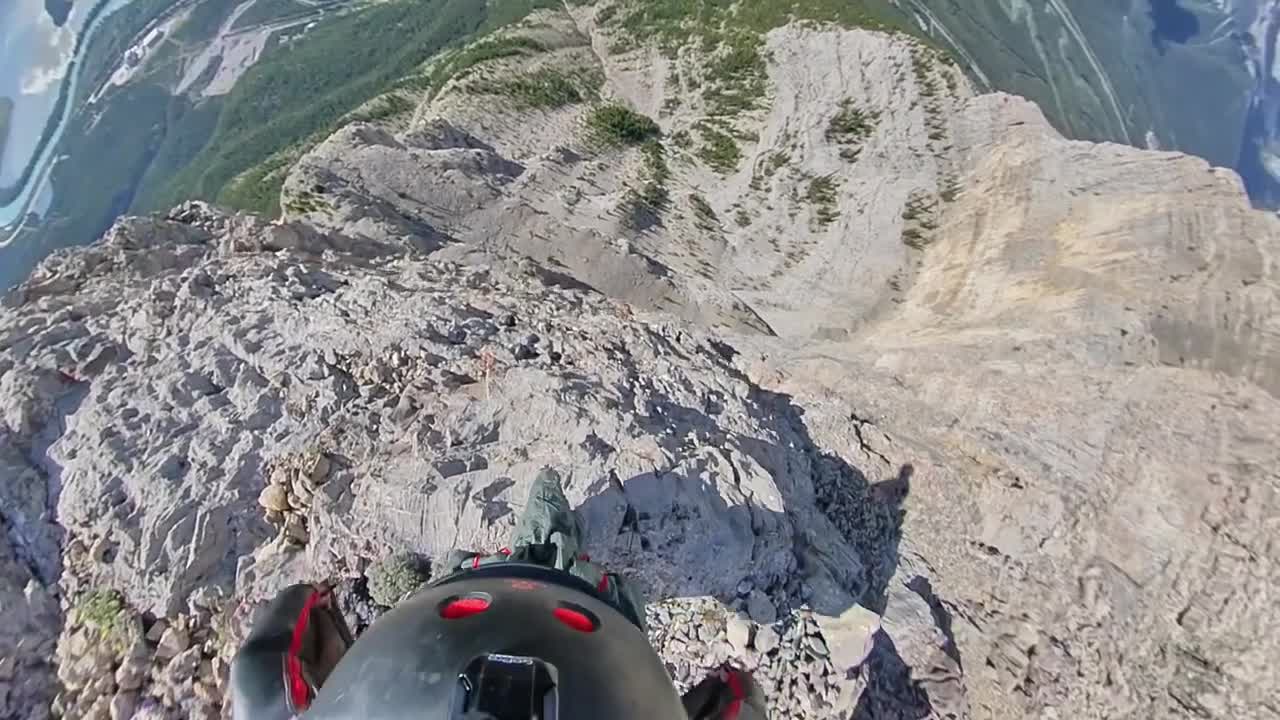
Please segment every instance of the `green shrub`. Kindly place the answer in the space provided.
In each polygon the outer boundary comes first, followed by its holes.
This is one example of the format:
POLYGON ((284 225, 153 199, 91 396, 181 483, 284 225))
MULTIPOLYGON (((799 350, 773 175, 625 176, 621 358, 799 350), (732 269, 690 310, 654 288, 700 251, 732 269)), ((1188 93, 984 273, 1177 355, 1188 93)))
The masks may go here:
POLYGON ((296 214, 306 214, 323 210, 327 211, 332 210, 332 206, 325 200, 319 196, 309 191, 304 191, 292 196, 282 196, 282 203, 284 208, 296 214))
POLYGON ((707 201, 700 195, 692 192, 689 196, 689 202, 694 211, 695 219, 699 225, 706 227, 718 226, 719 222, 718 217, 707 201))
POLYGON ((901 216, 903 220, 910 221, 920 218, 925 212, 931 209, 928 203, 927 196, 916 191, 908 198, 901 216))
POLYGON ((957 178, 953 176, 948 176, 944 180, 939 192, 939 196, 944 202, 949 203, 954 202, 957 198, 960 191, 959 182, 957 178))
POLYGON ((373 564, 366 573, 369 595, 373 601, 384 607, 391 607, 430 580, 430 564, 416 553, 402 552, 387 557, 373 564))
POLYGON ((902 242, 913 249, 922 250, 926 247, 928 243, 926 237, 922 231, 916 228, 908 228, 902 232, 902 242))
POLYGON ((835 220, 839 214, 835 207, 837 196, 838 183, 833 176, 828 175, 811 179, 808 185, 805 197, 808 202, 816 207, 816 218, 819 224, 824 226, 829 224, 835 220))
POLYGON ((810 182, 807 189, 806 198, 810 203, 817 204, 833 204, 836 199, 836 191, 838 184, 832 175, 813 178, 810 182))
POLYGON ((621 104, 613 103, 598 107, 589 114, 587 124, 593 139, 611 145, 639 144, 656 137, 660 134, 660 128, 652 119, 621 104))
POLYGON ((714 170, 723 174, 735 171, 741 159, 741 152, 735 139, 730 135, 708 124, 704 124, 698 127, 704 143, 697 151, 698 157, 714 170))
POLYGON ((123 629, 125 608, 124 598, 117 591, 109 589, 94 589, 80 599, 75 608, 78 621, 98 633, 99 638, 113 636, 123 629))
POLYGON ((871 135, 880 116, 879 112, 871 111, 865 111, 853 105, 852 99, 846 99, 841 102, 840 110, 829 122, 825 135, 828 140, 842 144, 853 144, 861 142, 871 135))

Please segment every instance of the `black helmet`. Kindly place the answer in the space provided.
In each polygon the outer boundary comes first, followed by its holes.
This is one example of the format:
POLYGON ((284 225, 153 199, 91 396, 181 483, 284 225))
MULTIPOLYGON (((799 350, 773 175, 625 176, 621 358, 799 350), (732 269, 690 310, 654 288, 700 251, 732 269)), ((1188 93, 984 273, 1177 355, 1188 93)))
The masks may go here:
POLYGON ((418 592, 372 625, 342 659, 317 694, 305 716, 309 720, 462 720, 566 720, 607 718, 614 720, 678 720, 686 717, 681 701, 665 668, 636 622, 599 598, 589 583, 569 574, 531 564, 507 562, 451 575, 418 592))

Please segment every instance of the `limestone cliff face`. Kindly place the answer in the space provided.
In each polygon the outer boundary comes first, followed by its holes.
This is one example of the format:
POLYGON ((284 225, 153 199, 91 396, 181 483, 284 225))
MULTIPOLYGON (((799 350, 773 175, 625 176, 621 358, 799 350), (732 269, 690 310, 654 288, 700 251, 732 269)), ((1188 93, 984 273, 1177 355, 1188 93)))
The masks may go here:
POLYGON ((0 308, 0 518, 0 598, 20 621, 0 632, 0 717, 40 717, 51 701, 70 716, 217 717, 228 658, 252 603, 296 578, 334 578, 357 625, 373 615, 358 579, 395 549, 438 558, 453 547, 502 547, 537 467, 558 466, 590 532, 593 559, 634 576, 652 603, 653 640, 681 685, 729 658, 756 670, 779 717, 1264 717, 1279 683, 1269 614, 1277 589, 1277 446, 1280 424, 1276 257, 1280 219, 1250 210, 1236 176, 1184 156, 1062 140, 1026 100, 971 92, 962 74, 911 41, 871 32, 795 24, 767 35, 768 89, 756 108, 718 120, 688 88, 704 80, 698 53, 618 52, 589 7, 539 15, 510 34, 532 51, 475 65, 398 121, 351 124, 304 155, 289 172, 279 224, 190 204, 163 218, 125 218, 98 245, 53 256, 0 308), (655 117, 663 133, 647 146, 604 144, 589 131, 593 110, 614 101, 655 117), (578 99, 547 108, 494 98, 497 80, 542 70, 579 79, 578 99))
POLYGON ((1235 177, 1192 158, 1062 141, 1033 108, 1015 97, 986 96, 968 103, 957 122, 965 190, 942 213, 911 284, 895 308, 846 342, 821 342, 779 353, 755 342, 761 362, 750 374, 767 388, 796 396, 820 443, 839 443, 883 474, 910 463, 914 471, 902 552, 930 569, 931 588, 949 607, 971 709, 978 716, 1103 716, 1120 711, 1161 716, 1258 716, 1278 677, 1254 658, 1278 652, 1266 634, 1266 601, 1276 584, 1276 550, 1262 529, 1277 516, 1275 436, 1280 424, 1276 397, 1276 282, 1272 260, 1280 237, 1275 216, 1251 211, 1235 177))

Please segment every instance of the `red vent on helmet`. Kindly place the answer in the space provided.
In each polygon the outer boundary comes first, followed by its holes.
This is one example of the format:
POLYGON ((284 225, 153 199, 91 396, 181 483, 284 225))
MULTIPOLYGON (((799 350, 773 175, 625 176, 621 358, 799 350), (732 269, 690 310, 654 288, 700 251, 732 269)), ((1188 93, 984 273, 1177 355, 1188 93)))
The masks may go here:
POLYGON ((553 611, 554 617, 565 625, 580 632, 590 633, 598 629, 599 623, 593 615, 581 608, 563 603, 553 611))
POLYGON ((440 614, 442 618, 450 620, 461 619, 482 613, 489 609, 491 602, 488 597, 479 595, 470 595, 472 596, 456 597, 448 600, 440 607, 440 614))

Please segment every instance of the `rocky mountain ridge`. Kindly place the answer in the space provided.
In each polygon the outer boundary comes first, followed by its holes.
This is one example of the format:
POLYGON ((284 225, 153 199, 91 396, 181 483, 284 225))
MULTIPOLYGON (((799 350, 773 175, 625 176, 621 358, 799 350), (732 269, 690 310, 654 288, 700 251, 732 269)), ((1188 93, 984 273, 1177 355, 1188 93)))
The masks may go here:
POLYGON ((1277 523, 1277 218, 1251 210, 1235 175, 1186 156, 1062 140, 1031 103, 1006 95, 973 95, 959 70, 902 36, 800 23, 768 33, 766 96, 735 115, 718 114, 692 89, 709 83, 699 52, 621 46, 592 7, 568 6, 491 39, 521 49, 462 70, 405 116, 348 125, 292 165, 278 224, 191 204, 162 217, 122 219, 98 245, 50 257, 0 308, 2 607, 17 621, 0 633, 0 717, 219 717, 227 661, 254 603, 294 579, 334 578, 355 626, 378 613, 362 581, 396 548, 437 560, 452 547, 501 547, 537 467, 556 465, 586 525, 593 559, 635 578, 649 600, 654 641, 680 685, 729 658, 756 670, 779 717, 1274 717, 1276 643, 1267 632, 1280 552, 1267 530, 1277 523), (596 133, 602 107, 656 120, 617 142, 596 133))

